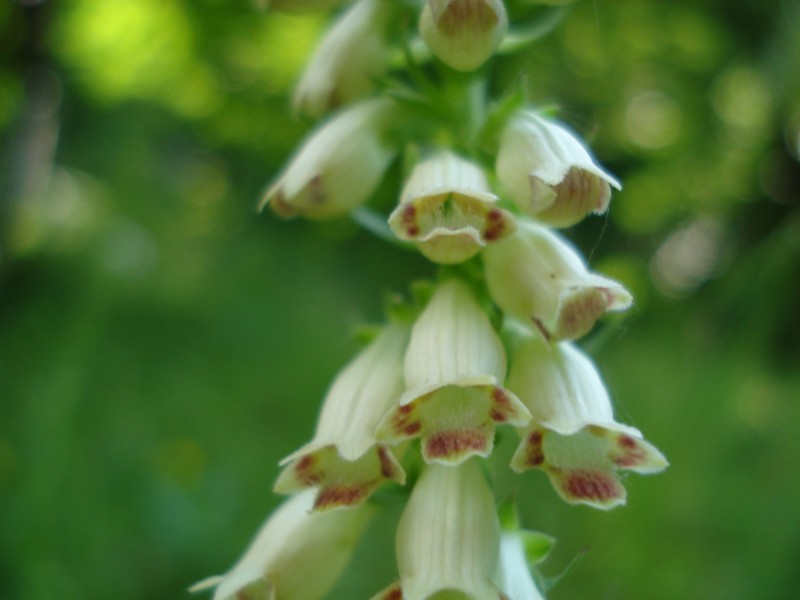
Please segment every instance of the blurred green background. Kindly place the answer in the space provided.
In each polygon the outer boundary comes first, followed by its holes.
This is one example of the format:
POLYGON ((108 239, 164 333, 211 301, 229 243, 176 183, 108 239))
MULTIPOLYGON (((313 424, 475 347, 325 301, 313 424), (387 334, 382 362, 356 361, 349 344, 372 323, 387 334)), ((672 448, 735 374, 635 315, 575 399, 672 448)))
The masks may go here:
MULTIPOLYGON (((261 14, 247 2, 208 0, 21 1, 0 3, 0 136, 2 147, 0 262, 0 599, 185 599, 188 584, 231 565, 278 498, 271 493, 278 460, 311 436, 319 403, 331 378, 358 347, 351 333, 363 321, 380 321, 384 294, 435 272, 423 259, 382 243, 347 220, 321 225, 254 214, 255 201, 310 125, 289 116, 287 94, 325 24, 325 17, 261 14)), ((609 219, 593 218, 570 232, 598 269, 627 283, 638 305, 594 352, 624 421, 638 426, 672 461, 664 475, 628 478, 629 506, 607 513, 563 505, 541 474, 497 475, 503 490, 517 489, 526 526, 555 535, 559 544, 543 571, 552 576, 587 546, 582 562, 551 593, 553 600, 583 598, 633 600, 797 598, 800 587, 800 166, 800 3, 774 0, 586 0, 576 3, 556 30, 525 53, 501 63, 497 83, 523 76, 536 103, 559 105, 561 117, 589 139, 598 157, 626 186, 613 200, 609 219)), ((394 578, 392 527, 396 512, 379 519, 331 600, 365 599, 394 578)), ((510 452, 508 435, 497 451, 510 452)))

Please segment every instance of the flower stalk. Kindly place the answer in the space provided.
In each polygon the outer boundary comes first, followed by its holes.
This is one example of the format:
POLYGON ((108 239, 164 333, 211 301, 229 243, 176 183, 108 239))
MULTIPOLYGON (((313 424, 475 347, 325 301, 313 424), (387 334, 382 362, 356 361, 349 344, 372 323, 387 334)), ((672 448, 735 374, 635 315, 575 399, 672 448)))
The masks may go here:
POLYGON ((521 530, 517 519, 501 531, 492 486, 483 469, 492 459, 497 425, 513 426, 521 440, 511 462, 512 471, 542 470, 565 502, 607 510, 626 502, 619 472, 656 473, 668 466, 665 457, 635 428, 615 421, 608 392, 593 362, 573 342, 588 333, 605 313, 627 311, 634 299, 621 283, 589 270, 578 250, 554 228, 566 228, 608 209, 611 191, 622 187, 594 158, 580 136, 514 94, 493 114, 491 67, 495 55, 518 5, 497 0, 426 0, 419 2, 309 0, 294 2, 271 0, 269 8, 289 10, 332 9, 342 5, 293 92, 296 111, 316 119, 333 112, 316 125, 261 200, 279 216, 323 220, 376 210, 361 205, 398 200, 382 222, 387 236, 446 268, 428 295, 396 312, 375 338, 335 378, 326 395, 312 440, 284 458, 274 491, 292 495, 264 525, 250 548, 228 574, 199 583, 193 590, 215 587, 214 599, 319 600, 334 586, 371 514, 396 494, 375 493, 385 482, 393 482, 404 505, 396 534, 397 580, 372 600, 538 600, 544 596, 530 569, 553 545, 550 537, 521 530), (404 179, 399 191, 375 194, 388 172, 387 182, 404 179), (399 154, 408 168, 403 178, 392 165, 399 154), (398 48, 389 30, 398 31, 405 46, 398 48))

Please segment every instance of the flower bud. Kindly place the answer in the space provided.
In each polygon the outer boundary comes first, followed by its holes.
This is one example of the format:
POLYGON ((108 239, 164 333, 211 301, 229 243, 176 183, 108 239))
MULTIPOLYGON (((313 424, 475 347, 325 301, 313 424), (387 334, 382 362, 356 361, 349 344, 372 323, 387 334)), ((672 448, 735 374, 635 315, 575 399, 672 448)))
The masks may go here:
POLYGON ((457 263, 472 258, 485 244, 505 238, 515 230, 516 226, 512 214, 496 207, 497 196, 491 193, 483 171, 479 166, 448 151, 441 151, 416 165, 402 192, 400 203, 389 218, 389 224, 398 238, 417 243, 422 253, 432 261, 440 263, 457 263))
POLYGON ((492 451, 495 422, 520 426, 528 423, 529 413, 515 396, 502 387, 506 366, 504 349, 488 318, 478 305, 467 285, 459 280, 451 279, 441 284, 414 325, 405 358, 405 392, 396 406, 380 423, 376 437, 388 443, 396 443, 405 439, 421 437, 423 458, 428 462, 459 463, 473 455, 488 456, 492 451))
POLYGON ((569 503, 580 503, 606 510, 625 502, 626 493, 616 473, 617 468, 644 474, 659 472, 669 465, 663 455, 653 446, 644 440, 638 429, 615 422, 608 393, 591 360, 569 343, 550 345, 537 336, 529 335, 520 341, 513 355, 513 363, 507 385, 516 392, 530 411, 533 417, 512 460, 511 466, 517 473, 533 467, 544 470, 560 495, 569 503))
POLYGON ((421 37, 433 53, 448 66, 459 71, 471 71, 476 69, 488 60, 502 40, 508 28, 507 12, 502 0, 427 0, 421 13, 419 25, 421 37))
POLYGON ((309 514, 313 504, 313 492, 304 492, 285 501, 267 520, 241 559, 226 575, 209 578, 193 586, 189 591, 194 592, 216 587, 213 600, 235 600, 245 598, 256 600, 318 600, 324 597, 333 586, 346 566, 374 509, 365 505, 348 510, 319 514, 309 514))
POLYGON ((443 597, 470 600, 497 600, 505 597, 493 586, 492 579, 497 564, 500 530, 492 493, 476 461, 472 460, 456 468, 436 465, 428 466, 419 478, 398 525, 396 551, 401 582, 376 596, 372 600, 426 600, 443 597))
POLYGON ((396 404, 403 390, 402 360, 408 339, 408 327, 392 323, 337 376, 325 399, 314 439, 309 443, 281 461, 281 465, 287 465, 275 484, 275 490, 280 493, 291 493, 310 487, 319 488, 313 509, 320 510, 362 503, 383 481, 390 480, 403 484, 406 475, 389 448, 375 442, 374 433, 380 418, 396 404))
POLYGON ((390 121, 394 106, 389 100, 377 99, 362 102, 346 109, 312 132, 281 175, 265 194, 259 208, 269 203, 276 213, 284 217, 299 215, 314 219, 330 218, 344 214, 366 201, 376 188, 396 152, 383 140, 383 130, 390 121))
POLYGON ((490 294, 499 307, 516 318, 533 324, 546 340, 552 341, 579 338, 591 329, 599 317, 608 311, 623 311, 632 304, 632 297, 622 285, 613 280, 588 272, 579 254, 566 240, 544 227, 518 218, 518 231, 505 241, 487 247, 483 253, 487 283, 490 294))
POLYGON ((521 111, 509 120, 503 132, 496 162, 496 171, 500 183, 520 209, 540 221, 556 227, 567 227, 576 223, 590 213, 601 214, 607 209, 611 195, 610 186, 621 189, 620 184, 599 166, 576 136, 563 126, 540 117, 532 111, 521 111))
POLYGON ((333 108, 369 94, 373 88, 372 78, 384 71, 389 57, 388 41, 385 34, 386 24, 393 13, 391 1, 386 0, 358 0, 336 21, 318 46, 295 90, 293 104, 296 110, 313 117, 318 118, 333 108))

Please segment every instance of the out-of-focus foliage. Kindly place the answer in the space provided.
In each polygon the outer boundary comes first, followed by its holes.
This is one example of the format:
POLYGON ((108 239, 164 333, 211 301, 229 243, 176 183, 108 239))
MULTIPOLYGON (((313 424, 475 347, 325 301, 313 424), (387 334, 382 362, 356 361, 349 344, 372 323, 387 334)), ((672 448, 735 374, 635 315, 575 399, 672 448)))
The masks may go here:
MULTIPOLYGON (((0 3, 0 138, 2 142, 0 203, 0 597, 17 600, 179 598, 191 582, 229 566, 278 499, 271 494, 277 460, 309 438, 324 388, 357 346, 350 333, 359 321, 380 319, 383 295, 433 271, 423 259, 387 246, 346 221, 322 225, 280 221, 252 210, 260 193, 309 125, 289 116, 287 94, 325 23, 325 16, 263 14, 246 2, 141 0, 42 2, 0 3)), ((638 298, 635 313, 590 341, 623 417, 643 430, 673 463, 665 475, 629 480, 629 506, 608 514, 562 505, 543 477, 496 474, 501 494, 517 491, 525 524, 559 538, 550 566, 553 574, 585 545, 592 549, 552 593, 554 599, 794 598, 800 585, 800 482, 792 475, 800 459, 800 353, 797 303, 800 296, 800 6, 789 1, 581 0, 571 7, 554 31, 519 54, 501 59, 493 84, 500 95, 521 82, 536 104, 558 106, 559 116, 590 139, 595 152, 624 182, 607 218, 593 218, 571 232, 598 269, 626 282, 638 298)), ((393 578, 392 511, 374 527, 332 599, 366 598, 393 578)), ((510 436, 498 449, 509 453, 510 436)))

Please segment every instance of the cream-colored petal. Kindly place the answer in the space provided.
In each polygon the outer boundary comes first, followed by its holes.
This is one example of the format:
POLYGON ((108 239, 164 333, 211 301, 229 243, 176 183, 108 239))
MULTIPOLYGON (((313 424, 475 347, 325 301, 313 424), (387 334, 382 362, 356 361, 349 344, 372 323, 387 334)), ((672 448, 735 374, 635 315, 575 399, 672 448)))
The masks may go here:
POLYGON ((393 231, 400 239, 417 243, 422 253, 435 262, 446 264, 457 263, 471 258, 485 245, 507 237, 516 229, 514 218, 510 213, 495 206, 497 198, 491 191, 483 171, 479 166, 448 151, 440 151, 416 165, 403 190, 400 203, 389 218, 389 224, 393 231))
POLYGON ((423 458, 429 463, 458 464, 475 455, 486 457, 492 452, 495 424, 525 425, 530 419, 529 413, 515 396, 496 386, 474 386, 468 387, 446 386, 428 395, 416 399, 410 404, 400 405, 390 412, 378 427, 377 437, 389 443, 397 443, 407 439, 421 437, 423 458))
POLYGON ((404 600, 424 600, 435 598, 437 594, 448 591, 472 600, 495 600, 502 597, 492 582, 498 555, 500 530, 492 493, 475 459, 458 467, 428 466, 418 480, 398 526, 397 537, 397 557, 404 600))
POLYGON ((608 393, 594 365, 583 353, 568 343, 550 345, 537 336, 530 335, 516 342, 508 383, 532 414, 531 426, 522 431, 522 440, 512 459, 511 466, 517 473, 534 467, 544 470, 562 497, 569 502, 586 504, 606 510, 625 502, 625 492, 615 471, 621 469, 644 473, 653 473, 663 470, 667 465, 665 458, 656 448, 644 440, 638 429, 615 422, 608 393))
POLYGON ((384 99, 371 99, 352 106, 335 115, 309 135, 278 179, 267 191, 260 204, 260 209, 267 204, 279 215, 285 217, 301 216, 313 219, 331 218, 345 214, 367 200, 379 183, 396 152, 384 139, 383 131, 395 108, 391 101, 384 99))
POLYGON ((389 59, 388 38, 385 31, 387 23, 394 13, 394 3, 383 0, 358 0, 337 19, 318 46, 294 92, 293 103, 296 110, 317 118, 332 109, 368 94, 373 90, 373 78, 385 70, 389 59))
POLYGON ((517 533, 503 533, 501 537, 498 570, 496 578, 499 587, 510 600, 544 600, 533 579, 527 560, 522 536, 517 533))
POLYGON ((282 460, 280 465, 287 465, 276 483, 275 490, 280 493, 292 493, 307 487, 319 487, 315 510, 353 504, 363 501, 386 479, 403 484, 405 477, 404 472, 391 451, 375 441, 375 430, 384 415, 397 404, 403 390, 403 359, 409 334, 407 325, 391 323, 339 373, 326 395, 314 440, 282 460))
POLYGON ((286 466, 277 479, 274 489, 277 493, 290 494, 312 487, 317 489, 313 510, 320 511, 358 505, 364 501, 383 483, 390 480, 401 484, 405 484, 405 473, 392 450, 383 444, 376 444, 356 460, 348 461, 341 458, 333 445, 306 452, 286 466))
POLYGON ((503 347, 488 318, 478 305, 469 287, 461 280, 451 279, 439 285, 430 301, 414 325, 405 358, 405 379, 407 391, 401 396, 399 404, 387 414, 378 427, 376 438, 390 444, 416 437, 423 437, 423 457, 430 462, 459 463, 473 455, 488 456, 492 449, 495 422, 522 425, 529 421, 529 413, 517 398, 500 385, 505 375, 505 355, 503 347))
POLYGON ((608 208, 611 186, 620 189, 620 184, 596 163, 587 149, 574 133, 559 123, 540 117, 534 111, 524 110, 510 119, 503 132, 496 162, 496 171, 501 184, 521 210, 543 222, 556 227, 567 227, 577 222, 590 213, 600 214, 608 208))
POLYGON ((504 349, 486 314, 482 311, 467 284, 457 279, 450 279, 439 285, 425 309, 414 324, 404 363, 406 392, 401 396, 400 405, 408 404, 417 398, 449 384, 464 387, 482 385, 500 385, 505 375, 506 363, 504 349))
POLYGON ((526 220, 518 220, 518 231, 505 241, 487 247, 482 254, 486 271, 486 280, 491 296, 501 309, 518 319, 533 324, 547 340, 575 339, 587 333, 605 312, 626 310, 632 303, 632 298, 622 285, 610 279, 588 272, 579 254, 566 240, 544 227, 526 220))
POLYGON ((502 0, 427 0, 422 10, 419 23, 420 35, 432 52, 447 65, 459 71, 471 71, 476 69, 489 59, 502 40, 508 28, 508 22, 506 10, 502 0))
POLYGON ((202 582, 192 589, 197 591, 216 584, 213 600, 237 600, 246 591, 247 597, 259 600, 319 600, 331 589, 348 562, 358 540, 374 510, 366 505, 348 510, 321 514, 308 514, 313 505, 313 492, 305 492, 287 500, 266 521, 241 559, 228 573, 219 579, 202 582))
MULTIPOLYGON (((564 435, 570 435, 589 425, 616 427, 611 403, 605 386, 594 365, 588 357, 570 343, 548 344, 538 336, 522 334, 513 351, 513 363, 506 383, 518 396, 530 411, 536 424, 564 435)), ((631 435, 641 435, 635 428, 625 428, 631 435)))

